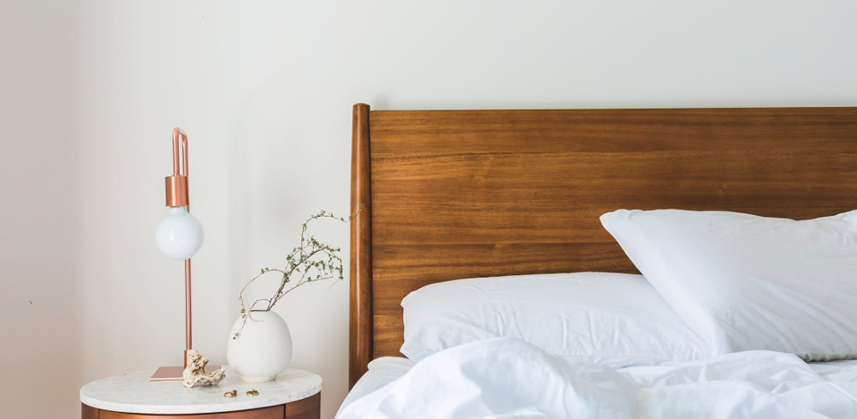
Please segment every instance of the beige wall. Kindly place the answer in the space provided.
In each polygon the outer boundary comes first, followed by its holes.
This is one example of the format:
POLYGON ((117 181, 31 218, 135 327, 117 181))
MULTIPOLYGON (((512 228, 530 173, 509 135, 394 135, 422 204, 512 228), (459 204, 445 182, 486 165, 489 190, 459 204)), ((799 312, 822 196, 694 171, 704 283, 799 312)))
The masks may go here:
MULTIPOLYGON (((162 178, 171 171, 169 134, 175 125, 190 133, 193 211, 206 228, 206 244, 194 261, 195 346, 215 362, 224 362, 228 330, 236 317, 236 291, 261 267, 282 264, 305 216, 322 208, 344 213, 349 209, 350 105, 364 101, 379 109, 475 108, 775 106, 857 105, 857 6, 854 2, 634 1, 579 2, 447 1, 422 2, 376 1, 46 1, 0 0, 0 200, 0 396, 4 417, 76 417, 78 387, 99 377, 180 362, 183 339, 182 265, 160 255, 153 243, 153 228, 164 215, 162 178)), ((294 365, 324 376, 323 415, 331 418, 346 392, 348 284, 302 288, 277 308, 290 325, 295 343, 294 365)), ((347 249, 348 228, 329 224, 318 230, 320 236, 347 249)))

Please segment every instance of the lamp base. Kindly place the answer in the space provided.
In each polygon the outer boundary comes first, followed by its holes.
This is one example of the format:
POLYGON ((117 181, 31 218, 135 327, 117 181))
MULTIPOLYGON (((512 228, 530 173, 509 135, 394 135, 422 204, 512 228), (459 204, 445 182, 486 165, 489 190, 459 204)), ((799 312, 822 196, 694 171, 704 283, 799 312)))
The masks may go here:
MULTIPOLYGON (((149 380, 151 381, 183 381, 183 372, 185 368, 180 366, 171 366, 167 367, 159 367, 149 380)), ((208 365, 204 368, 206 373, 211 373, 219 369, 220 365, 208 365)))

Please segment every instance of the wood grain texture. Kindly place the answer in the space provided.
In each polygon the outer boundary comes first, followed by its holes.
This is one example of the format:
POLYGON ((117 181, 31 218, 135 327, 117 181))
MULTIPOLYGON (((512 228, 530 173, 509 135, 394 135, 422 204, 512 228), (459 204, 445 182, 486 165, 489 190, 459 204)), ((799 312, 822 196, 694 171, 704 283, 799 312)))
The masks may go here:
POLYGON ((293 402, 286 405, 286 419, 319 419, 321 410, 320 399, 320 393, 317 394, 308 398, 293 402))
POLYGON ((81 404, 81 419, 99 419, 99 410, 82 403, 81 404))
POLYGON ((403 339, 401 299, 410 292, 431 283, 461 278, 519 274, 588 271, 636 272, 634 266, 598 221, 601 214, 621 208, 636 209, 676 208, 694 210, 722 210, 801 219, 830 215, 857 208, 857 108, 765 108, 755 109, 566 110, 486 111, 373 111, 369 113, 370 144, 354 141, 355 153, 369 153, 370 163, 353 164, 352 181, 370 179, 370 185, 352 185, 352 194, 370 192, 372 204, 364 222, 371 230, 371 240, 355 242, 352 229, 352 374, 362 374, 368 361, 364 352, 354 353, 354 330, 362 340, 369 334, 370 359, 398 355, 403 339), (372 263, 355 276, 355 254, 372 263), (371 313, 371 331, 364 332, 366 315, 371 313), (368 291, 371 301, 354 299, 355 291, 362 299, 368 291))
POLYGON ((351 197, 351 214, 359 213, 351 224, 350 285, 349 364, 349 390, 357 381, 367 370, 367 365, 372 359, 373 350, 372 329, 372 243, 371 229, 370 158, 369 106, 365 104, 357 104, 353 106, 352 123, 352 174, 351 197))
POLYGON ((285 416, 286 404, 259 409, 232 412, 201 414, 175 415, 155 415, 124 413, 95 409, 99 413, 98 419, 283 419, 288 416, 285 416))

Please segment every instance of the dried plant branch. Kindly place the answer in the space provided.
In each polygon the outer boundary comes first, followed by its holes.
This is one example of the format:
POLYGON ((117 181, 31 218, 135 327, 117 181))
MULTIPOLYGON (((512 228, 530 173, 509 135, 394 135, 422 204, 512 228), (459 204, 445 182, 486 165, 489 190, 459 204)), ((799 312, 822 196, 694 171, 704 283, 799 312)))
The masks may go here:
POLYGON ((364 208, 362 204, 356 213, 347 218, 336 216, 323 210, 307 219, 302 225, 299 247, 294 248, 286 257, 287 266, 282 269, 264 268, 246 284, 239 293, 240 314, 243 320, 242 327, 233 335, 233 339, 237 339, 241 330, 245 327, 248 318, 253 321, 251 312, 256 311, 269 311, 286 295, 299 287, 311 282, 317 282, 335 279, 340 281, 344 279, 342 259, 338 255, 340 248, 321 243, 312 236, 307 234, 308 226, 312 221, 327 218, 350 224, 364 208), (259 278, 273 272, 281 274, 279 286, 272 297, 255 300, 250 306, 250 310, 246 309, 243 293, 259 278), (268 302, 263 310, 254 310, 257 304, 268 302), (286 285, 292 282, 297 276, 297 282, 287 290, 286 285))

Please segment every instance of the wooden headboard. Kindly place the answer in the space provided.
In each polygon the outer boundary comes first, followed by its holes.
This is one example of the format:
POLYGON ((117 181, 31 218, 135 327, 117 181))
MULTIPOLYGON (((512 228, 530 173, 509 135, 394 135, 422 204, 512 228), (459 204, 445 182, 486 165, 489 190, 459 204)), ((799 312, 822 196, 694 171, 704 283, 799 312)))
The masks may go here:
POLYGON ((660 109, 642 110, 370 111, 368 104, 357 104, 353 110, 352 211, 365 206, 351 227, 350 385, 366 371, 368 361, 381 356, 397 356, 403 340, 401 298, 424 285, 453 279, 518 274, 587 271, 636 272, 634 266, 600 223, 599 215, 619 208, 656 209, 724 210, 799 219, 830 215, 857 208, 857 108, 660 109))

